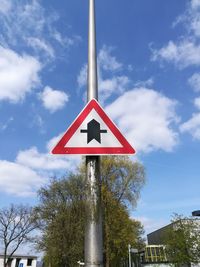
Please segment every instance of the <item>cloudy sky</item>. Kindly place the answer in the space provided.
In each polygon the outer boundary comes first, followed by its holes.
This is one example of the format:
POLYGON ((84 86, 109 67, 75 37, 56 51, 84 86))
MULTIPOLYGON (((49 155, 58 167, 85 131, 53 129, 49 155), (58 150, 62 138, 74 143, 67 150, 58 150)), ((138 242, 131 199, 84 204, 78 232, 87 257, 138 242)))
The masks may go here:
MULTIPOLYGON (((156 0, 96 0, 99 89, 99 101, 137 151, 137 157, 146 167, 147 181, 136 209, 132 211, 132 216, 141 220, 144 224, 147 233, 170 222, 171 216, 174 212, 189 216, 193 210, 200 209, 200 60, 200 0, 170 0, 166 1, 156 0)), ((0 0, 0 180, 0 206, 5 206, 12 202, 33 204, 37 202, 36 191, 54 175, 73 170, 79 161, 79 156, 55 157, 48 152, 57 139, 68 127, 84 106, 86 91, 88 8, 88 1, 74 0, 63 1, 45 0, 0 0)))

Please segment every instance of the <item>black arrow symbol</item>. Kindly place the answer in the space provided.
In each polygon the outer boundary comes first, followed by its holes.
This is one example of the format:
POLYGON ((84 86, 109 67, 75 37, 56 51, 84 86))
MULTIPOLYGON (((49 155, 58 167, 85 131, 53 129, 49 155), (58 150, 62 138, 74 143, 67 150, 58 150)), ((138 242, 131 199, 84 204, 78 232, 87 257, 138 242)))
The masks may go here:
POLYGON ((98 122, 94 119, 90 121, 87 125, 87 130, 82 130, 79 132, 83 133, 87 133, 87 143, 88 143, 94 139, 98 142, 101 143, 101 133, 107 133, 107 130, 101 130, 100 127, 100 123, 98 122))

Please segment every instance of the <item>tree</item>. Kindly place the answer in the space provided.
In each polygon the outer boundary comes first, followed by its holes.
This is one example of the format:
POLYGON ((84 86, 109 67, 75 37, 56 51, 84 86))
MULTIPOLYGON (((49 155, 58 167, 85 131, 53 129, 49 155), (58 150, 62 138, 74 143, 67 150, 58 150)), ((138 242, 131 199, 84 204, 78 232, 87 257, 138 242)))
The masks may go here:
POLYGON ((107 200, 104 203, 104 258, 106 267, 113 266, 117 267, 121 265, 127 258, 128 244, 131 244, 131 247, 137 248, 139 249, 143 247, 144 241, 142 237, 144 233, 143 228, 140 222, 130 218, 127 208, 121 204, 113 197, 112 193, 107 191, 103 193, 104 201, 107 200))
POLYGON ((120 261, 127 257, 127 245, 130 244, 136 248, 141 248, 145 242, 141 237, 143 234, 143 228, 141 224, 134 220, 130 219, 128 211, 128 208, 136 206, 142 186, 144 185, 145 177, 144 167, 140 164, 136 162, 134 163, 126 156, 106 156, 102 158, 101 168, 102 184, 102 196, 104 220, 104 247, 105 255, 104 255, 106 267, 113 266, 120 266, 120 261))
POLYGON ((13 204, 9 206, 10 207, 0 209, 0 241, 1 239, 3 246, 4 244, 4 267, 6 267, 9 262, 10 261, 13 254, 15 253, 22 243, 26 242, 30 236, 31 232, 36 228, 35 218, 32 211, 32 208, 27 206, 21 205, 15 205, 13 204))
POLYGON ((129 157, 125 156, 103 156, 101 164, 101 171, 102 183, 104 187, 105 187, 107 191, 112 192, 113 196, 118 202, 123 204, 127 207, 129 204, 133 207, 136 206, 140 193, 142 187, 143 187, 145 180, 145 173, 143 165, 137 162, 133 162, 129 157))
MULTIPOLYGON (((77 174, 70 175, 58 180, 53 179, 49 185, 39 191, 40 203, 37 209, 41 217, 43 235, 40 241, 40 247, 43 248, 46 254, 46 261, 51 263, 54 267, 60 266, 69 267, 76 266, 77 261, 83 259, 84 237, 85 205, 85 194, 86 190, 85 183, 85 165, 82 164, 77 174)), ((127 257, 127 247, 129 243, 136 247, 142 246, 143 242, 141 236, 144 231, 140 223, 130 218, 128 209, 131 205, 135 206, 139 196, 139 192, 144 182, 144 170, 141 164, 134 163, 127 157, 115 157, 103 157, 101 163, 102 189, 102 201, 104 213, 104 246, 106 266, 119 266, 121 260, 127 257)))
POLYGON ((39 193, 40 201, 40 205, 36 208, 37 212, 40 216, 41 223, 40 228, 43 234, 39 241, 39 248, 44 250, 45 254, 45 260, 48 267, 50 265, 55 267, 59 266, 66 267, 71 266, 76 266, 78 260, 83 260, 84 236, 84 219, 85 215, 84 200, 84 182, 81 176, 72 174, 67 177, 62 178, 58 180, 52 179, 49 185, 40 189, 39 193))
POLYGON ((200 261, 200 224, 198 219, 190 218, 179 215, 174 215, 173 220, 172 218, 172 223, 168 229, 166 230, 165 237, 166 250, 167 256, 170 262, 174 263, 178 267, 184 265, 191 266, 191 264, 198 264, 200 261))

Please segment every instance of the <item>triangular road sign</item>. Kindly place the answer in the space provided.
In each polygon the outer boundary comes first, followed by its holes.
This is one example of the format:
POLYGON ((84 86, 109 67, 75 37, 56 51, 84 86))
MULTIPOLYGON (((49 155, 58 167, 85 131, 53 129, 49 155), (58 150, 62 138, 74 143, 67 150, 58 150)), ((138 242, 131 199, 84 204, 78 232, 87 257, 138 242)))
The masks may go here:
POLYGON ((92 99, 85 107, 72 124, 68 129, 52 151, 53 154, 71 154, 94 155, 119 154, 135 154, 135 151, 108 116, 96 100, 92 99))

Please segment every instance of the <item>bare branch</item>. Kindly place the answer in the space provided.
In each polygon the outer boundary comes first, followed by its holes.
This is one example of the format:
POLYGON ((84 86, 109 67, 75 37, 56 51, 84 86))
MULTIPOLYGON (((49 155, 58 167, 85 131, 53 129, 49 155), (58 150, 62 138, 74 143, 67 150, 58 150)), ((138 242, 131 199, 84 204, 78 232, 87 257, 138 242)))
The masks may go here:
POLYGON ((13 205, 13 203, 10 207, 2 209, 0 209, 0 240, 4 245, 4 267, 6 267, 6 265, 8 261, 17 250, 22 243, 26 241, 29 237, 29 235, 36 227, 36 226, 33 215, 32 208, 26 206, 20 205, 13 205))

